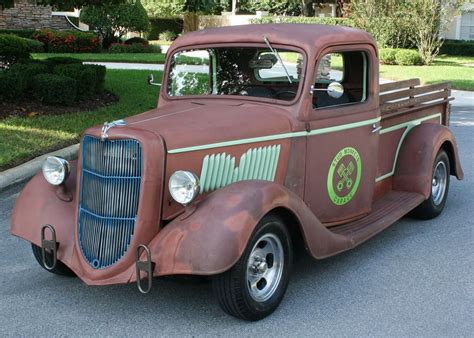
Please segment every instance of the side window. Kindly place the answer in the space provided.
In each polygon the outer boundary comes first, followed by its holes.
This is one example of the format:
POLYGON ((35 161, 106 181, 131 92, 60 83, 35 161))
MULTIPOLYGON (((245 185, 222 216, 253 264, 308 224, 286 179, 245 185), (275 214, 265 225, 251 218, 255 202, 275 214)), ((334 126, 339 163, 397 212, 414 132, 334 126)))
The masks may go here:
POLYGON ((270 52, 263 52, 259 54, 257 60, 251 60, 255 63, 261 64, 265 67, 250 67, 255 69, 255 74, 257 79, 262 82, 282 82, 287 83, 288 81, 286 70, 293 82, 299 80, 298 68, 297 64, 302 62, 303 57, 300 53, 296 52, 279 51, 279 54, 284 65, 285 65, 286 71, 281 65, 276 56, 276 55, 270 52))
POLYGON ((169 78, 168 94, 172 96, 195 95, 202 95, 209 94, 210 90, 209 86, 210 82, 210 55, 209 51, 201 51, 187 51, 175 54, 173 58, 174 67, 169 78))
POLYGON ((367 99, 368 77, 368 57, 366 53, 361 51, 352 51, 348 52, 339 52, 329 53, 325 55, 318 60, 315 72, 313 99, 313 105, 314 109, 347 104, 363 102, 367 99), (338 82, 343 86, 344 90, 343 94, 337 98, 333 97, 325 90, 331 82, 338 82))

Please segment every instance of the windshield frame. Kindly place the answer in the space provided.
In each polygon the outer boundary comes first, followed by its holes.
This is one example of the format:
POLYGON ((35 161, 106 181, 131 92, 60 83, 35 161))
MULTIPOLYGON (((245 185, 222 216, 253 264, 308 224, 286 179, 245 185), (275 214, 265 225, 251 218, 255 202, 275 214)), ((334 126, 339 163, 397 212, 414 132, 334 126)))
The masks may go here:
POLYGON ((272 98, 267 98, 254 96, 236 95, 195 95, 173 96, 168 94, 169 86, 170 72, 173 65, 173 59, 174 55, 181 52, 202 49, 218 48, 233 47, 240 48, 253 47, 257 48, 268 49, 268 47, 262 39, 262 43, 242 43, 238 42, 226 43, 215 43, 192 45, 183 46, 172 50, 172 54, 168 55, 164 71, 163 78, 162 95, 165 99, 170 101, 179 100, 181 101, 186 100, 224 100, 222 99, 253 101, 262 102, 287 106, 292 106, 298 102, 304 89, 307 72, 308 57, 304 49, 294 45, 289 45, 277 43, 272 43, 272 46, 276 49, 285 49, 292 52, 296 52, 301 54, 303 58, 302 66, 302 70, 297 93, 294 99, 290 101, 272 98))

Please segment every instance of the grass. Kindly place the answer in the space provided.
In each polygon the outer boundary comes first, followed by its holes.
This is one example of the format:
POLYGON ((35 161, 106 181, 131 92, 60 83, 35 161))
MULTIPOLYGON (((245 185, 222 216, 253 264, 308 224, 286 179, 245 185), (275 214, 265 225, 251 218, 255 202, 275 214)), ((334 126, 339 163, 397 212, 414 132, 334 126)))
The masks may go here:
MULTIPOLYGON (((73 113, 69 114, 52 116, 36 116, 31 118, 23 117, 13 117, 0 120, 0 171, 19 164, 42 154, 79 142, 81 133, 88 127, 143 112, 156 107, 158 96, 158 91, 157 87, 147 85, 145 80, 150 71, 111 70, 107 70, 105 87, 120 97, 119 102, 109 106, 94 111, 73 113)), ((161 80, 161 72, 153 72, 157 81, 161 80)))
POLYGON ((165 62, 166 54, 158 53, 35 53, 31 55, 35 59, 43 60, 50 57, 70 57, 82 60, 83 61, 108 62, 116 62, 139 63, 145 63, 162 64, 165 62))
POLYGON ((429 66, 408 66, 386 65, 380 65, 380 77, 382 78, 396 80, 401 80, 413 78, 419 78, 423 84, 427 84, 446 81, 450 81, 453 89, 474 91, 474 57, 456 57, 443 55, 438 57, 437 57, 433 65, 429 66))

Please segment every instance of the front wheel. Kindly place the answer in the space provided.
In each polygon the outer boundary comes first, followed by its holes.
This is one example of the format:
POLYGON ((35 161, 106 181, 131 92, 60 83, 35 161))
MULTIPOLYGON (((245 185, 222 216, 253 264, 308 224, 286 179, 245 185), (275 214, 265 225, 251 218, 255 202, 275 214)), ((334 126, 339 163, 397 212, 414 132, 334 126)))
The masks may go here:
POLYGON ((413 211, 413 216, 417 218, 428 220, 437 217, 443 210, 447 199, 450 180, 450 164, 448 155, 444 150, 440 150, 437 155, 434 162, 433 167, 431 185, 431 192, 430 197, 413 211))
MULTIPOLYGON (((49 272, 59 275, 73 277, 75 276, 75 273, 63 263, 59 261, 57 261, 55 268, 51 270, 46 268, 43 263, 42 258, 41 248, 38 246, 32 243, 32 248, 33 254, 40 266, 49 272)), ((46 263, 50 265, 53 263, 53 258, 52 254, 47 252, 46 255, 46 263)))
POLYGON ((292 261, 292 248, 291 239, 287 229, 280 219, 274 216, 266 216, 260 221, 241 258, 230 270, 214 277, 213 282, 213 288, 220 305, 224 311, 233 316, 246 320, 254 321, 259 320, 271 314, 279 305, 285 293, 288 284, 292 261))

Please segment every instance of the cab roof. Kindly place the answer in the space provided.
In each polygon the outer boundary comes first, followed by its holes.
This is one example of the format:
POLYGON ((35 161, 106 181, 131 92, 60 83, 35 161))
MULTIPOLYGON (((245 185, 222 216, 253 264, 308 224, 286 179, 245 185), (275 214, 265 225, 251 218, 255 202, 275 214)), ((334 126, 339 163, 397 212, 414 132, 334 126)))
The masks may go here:
POLYGON ((188 33, 176 39, 171 48, 171 52, 179 48, 190 46, 223 43, 263 43, 263 36, 266 36, 272 44, 280 44, 300 47, 306 51, 308 55, 313 54, 316 49, 321 49, 330 44, 348 44, 367 43, 376 46, 374 39, 366 32, 361 30, 343 26, 331 25, 301 24, 283 24, 256 24, 224 27, 207 29, 188 33))

